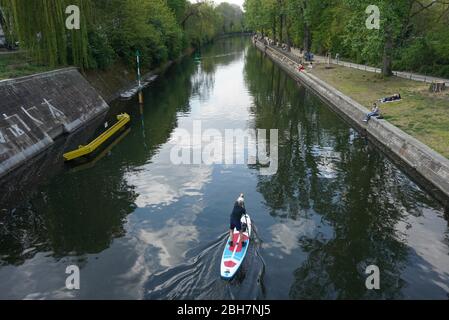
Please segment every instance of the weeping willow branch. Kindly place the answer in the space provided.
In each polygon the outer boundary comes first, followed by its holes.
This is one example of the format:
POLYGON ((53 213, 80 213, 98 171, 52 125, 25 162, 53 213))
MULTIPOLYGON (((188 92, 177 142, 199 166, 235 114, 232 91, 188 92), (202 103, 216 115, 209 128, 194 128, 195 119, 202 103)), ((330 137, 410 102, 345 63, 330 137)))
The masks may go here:
POLYGON ((3 13, 7 32, 19 40, 21 46, 39 63, 51 66, 73 64, 83 68, 88 66, 88 39, 87 30, 91 8, 91 0, 0 0, 0 7, 3 13), (65 24, 67 17, 65 10, 67 6, 72 4, 79 6, 81 13, 80 20, 81 30, 67 30, 65 24))

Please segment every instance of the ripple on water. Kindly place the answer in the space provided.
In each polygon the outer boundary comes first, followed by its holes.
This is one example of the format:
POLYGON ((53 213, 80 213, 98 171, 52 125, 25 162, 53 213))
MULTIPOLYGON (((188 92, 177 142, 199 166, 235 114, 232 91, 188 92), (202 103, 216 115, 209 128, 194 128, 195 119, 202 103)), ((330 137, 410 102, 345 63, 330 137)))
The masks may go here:
POLYGON ((257 233, 254 231, 252 242, 249 247, 247 255, 241 269, 233 280, 229 282, 225 281, 220 278, 220 265, 224 244, 226 240, 227 234, 223 234, 222 236, 211 243, 197 247, 189 251, 186 256, 186 262, 157 274, 151 275, 144 285, 144 298, 149 300, 168 299, 172 300, 177 299, 189 300, 198 299, 210 299, 214 300, 227 299, 261 299, 265 296, 263 283, 263 279, 265 266, 263 260, 259 254, 260 242, 257 238, 257 233))

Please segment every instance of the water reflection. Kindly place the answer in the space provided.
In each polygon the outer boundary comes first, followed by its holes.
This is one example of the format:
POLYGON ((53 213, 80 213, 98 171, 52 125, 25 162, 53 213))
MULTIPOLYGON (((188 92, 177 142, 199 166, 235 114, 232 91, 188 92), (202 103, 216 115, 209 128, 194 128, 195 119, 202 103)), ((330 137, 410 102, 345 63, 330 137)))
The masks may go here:
MULTIPOLYGON (((26 169, 17 175, 17 187, 13 183, 16 178, 9 179, 1 196, 0 231, 0 298, 48 298, 247 299, 374 298, 447 297, 449 234, 443 211, 439 205, 309 92, 301 88, 243 38, 221 40, 203 50, 201 63, 188 59, 172 67, 145 91, 145 104, 141 108, 135 100, 126 103, 118 102, 112 106, 111 116, 126 110, 132 117, 131 128, 113 148, 108 149, 90 165, 73 168, 63 167, 57 156, 46 158, 44 166, 31 166, 39 178, 26 169), (182 128, 190 131, 195 120, 201 120, 203 129, 279 129, 279 170, 274 176, 259 176, 258 166, 236 165, 192 165, 174 166, 170 160, 170 151, 176 143, 174 137, 182 128), (243 271, 234 282, 226 283, 219 279, 219 263, 232 204, 238 192, 245 192, 255 227, 254 238, 243 271), (64 289, 66 266, 73 263, 80 266, 84 281, 80 292, 72 293, 64 289), (368 292, 364 286, 364 270, 368 264, 377 264, 382 271, 380 292, 368 292), (56 173, 52 177, 45 174, 50 168, 56 173)), ((60 155, 65 148, 64 144, 56 153, 60 155)), ((94 136, 94 130, 82 139, 94 136)))
MULTIPOLYGON (((254 127, 276 127, 280 129, 279 172, 271 177, 259 177, 258 191, 262 193, 272 216, 285 220, 271 227, 272 243, 265 246, 266 250, 272 252, 275 247, 284 255, 290 255, 296 250, 300 250, 305 256, 304 260, 294 272, 294 281, 290 288, 289 297, 295 299, 326 299, 401 298, 407 282, 403 280, 403 273, 410 261, 410 249, 407 244, 409 238, 398 226, 405 223, 410 215, 420 217, 426 208, 435 206, 435 201, 430 198, 376 150, 372 149, 364 140, 331 112, 316 98, 303 89, 298 90, 297 85, 258 52, 250 51, 246 59, 245 77, 254 99, 254 127), (365 290, 365 268, 375 263, 382 270, 381 291, 365 290), (265 78, 270 78, 271 82, 267 83, 265 78)), ((448 279, 445 272, 439 283, 448 279)), ((430 210, 433 214, 438 215, 436 211, 430 210)))
POLYGON ((117 144, 92 166, 88 164, 78 167, 64 167, 61 157, 62 153, 72 145, 89 140, 99 131, 98 124, 78 138, 59 144, 43 156, 43 160, 17 172, 3 180, 2 187, 2 204, 0 248, 0 260, 3 265, 20 264, 42 251, 51 251, 54 257, 73 256, 100 252, 108 248, 114 238, 123 237, 126 233, 124 223, 127 216, 135 210, 139 195, 126 181, 125 177, 130 168, 147 162, 169 137, 171 132, 176 126, 176 112, 188 112, 192 85, 190 76, 196 70, 192 62, 187 61, 171 69, 168 73, 180 73, 169 86, 164 77, 157 84, 151 95, 147 96, 144 113, 138 117, 138 110, 134 101, 128 105, 112 106, 111 114, 126 110, 133 117, 132 130, 122 139, 124 143, 117 144), (150 138, 143 141, 142 135, 150 138))

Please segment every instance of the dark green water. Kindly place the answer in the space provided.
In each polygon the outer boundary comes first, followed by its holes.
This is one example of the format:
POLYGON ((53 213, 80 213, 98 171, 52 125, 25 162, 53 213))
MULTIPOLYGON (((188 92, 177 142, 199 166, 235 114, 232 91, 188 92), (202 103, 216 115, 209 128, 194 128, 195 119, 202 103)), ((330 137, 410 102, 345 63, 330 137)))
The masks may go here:
MULTIPOLYGON (((426 298, 447 299, 449 292, 449 229, 443 208, 381 153, 373 147, 307 90, 301 89, 276 66, 250 45, 248 38, 225 39, 203 50, 201 64, 189 59, 173 67, 145 92, 145 105, 141 110, 135 101, 113 104, 111 114, 127 111, 132 117, 131 130, 111 149, 93 163, 74 168, 63 166, 61 158, 64 142, 38 161, 2 182, 0 221, 0 298, 27 298, 202 299, 339 299, 426 298), (191 132, 193 120, 202 120, 203 129, 214 128, 221 132, 231 128, 279 129, 279 169, 274 176, 261 176, 256 165, 174 165, 170 160, 174 134, 183 128, 191 132), (219 265, 233 202, 241 191, 246 194, 246 206, 254 221, 255 233, 242 271, 230 284, 219 279, 219 265), (70 291, 65 288, 66 266, 77 264, 81 271, 81 290, 70 291), (370 291, 365 288, 365 268, 373 263, 381 269, 380 290, 370 291)), ((81 138, 87 141, 95 135, 92 131, 81 138)))

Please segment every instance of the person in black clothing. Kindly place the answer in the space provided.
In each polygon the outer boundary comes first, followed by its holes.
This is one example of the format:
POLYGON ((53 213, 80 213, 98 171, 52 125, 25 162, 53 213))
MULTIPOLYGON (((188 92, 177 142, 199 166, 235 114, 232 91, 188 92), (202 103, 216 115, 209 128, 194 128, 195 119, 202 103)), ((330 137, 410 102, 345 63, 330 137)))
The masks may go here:
POLYGON ((241 220, 242 216, 246 214, 246 210, 244 206, 244 196, 242 193, 235 203, 234 206, 233 210, 230 217, 230 241, 229 243, 231 247, 234 246, 233 239, 234 229, 238 229, 236 230, 240 232, 240 239, 242 239, 242 247, 246 244, 243 239, 244 239, 243 234, 241 220))
POLYGON ((401 95, 399 94, 401 93, 397 93, 392 96, 380 99, 379 101, 382 103, 392 102, 394 101, 398 101, 402 99, 401 95))

